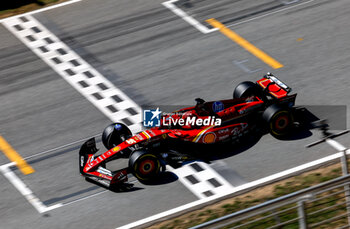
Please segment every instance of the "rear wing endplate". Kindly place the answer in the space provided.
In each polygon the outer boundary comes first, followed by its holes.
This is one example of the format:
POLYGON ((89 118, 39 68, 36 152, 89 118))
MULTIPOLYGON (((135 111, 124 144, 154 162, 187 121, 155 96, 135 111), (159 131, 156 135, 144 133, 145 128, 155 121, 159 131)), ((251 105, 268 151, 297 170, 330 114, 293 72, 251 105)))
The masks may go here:
POLYGON ((290 93, 292 90, 292 88, 291 88, 284 83, 271 73, 269 71, 264 77, 264 78, 269 79, 271 80, 284 90, 288 93, 290 93))

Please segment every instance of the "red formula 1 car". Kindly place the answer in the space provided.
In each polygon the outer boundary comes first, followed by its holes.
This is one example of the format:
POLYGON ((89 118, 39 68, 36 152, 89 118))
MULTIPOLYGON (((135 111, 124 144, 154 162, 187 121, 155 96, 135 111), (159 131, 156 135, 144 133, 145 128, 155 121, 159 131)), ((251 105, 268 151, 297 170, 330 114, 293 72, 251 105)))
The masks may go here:
MULTIPOLYGON (((152 180, 164 170, 166 164, 174 165, 193 158, 190 151, 191 147, 213 145, 237 140, 248 133, 262 126, 273 135, 277 137, 283 136, 289 133, 293 124, 293 113, 296 94, 289 95, 292 89, 269 73, 255 83, 247 81, 239 84, 234 90, 232 99, 207 102, 201 99, 196 99, 196 106, 185 108, 172 113, 164 114, 159 121, 159 125, 133 135, 126 125, 119 123, 114 123, 105 128, 102 135, 102 142, 108 151, 96 156, 97 150, 94 138, 90 139, 82 145, 79 153, 80 159, 80 174, 87 178, 108 187, 117 186, 127 184, 128 174, 132 174, 143 183, 152 180), (106 168, 106 163, 121 158, 128 159, 128 167, 119 170, 113 171, 106 168)), ((158 109, 153 111, 154 117, 160 114, 158 109)))

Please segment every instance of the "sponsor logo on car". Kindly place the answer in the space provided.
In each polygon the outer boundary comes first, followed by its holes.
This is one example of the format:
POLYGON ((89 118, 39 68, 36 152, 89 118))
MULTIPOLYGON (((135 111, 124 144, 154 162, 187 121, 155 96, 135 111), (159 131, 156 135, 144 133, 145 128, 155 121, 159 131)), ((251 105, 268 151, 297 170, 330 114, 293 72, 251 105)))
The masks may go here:
POLYGON ((121 148, 120 146, 115 146, 117 147, 112 148, 113 153, 114 152, 118 152, 121 148))
POLYGON ((136 137, 140 140, 144 140, 143 136, 139 134, 137 134, 136 137))
POLYGON ((126 143, 131 144, 133 144, 137 142, 135 140, 131 138, 131 139, 126 140, 126 143))
POLYGON ((213 103, 212 106, 213 111, 216 113, 221 111, 224 110, 224 105, 221 101, 217 101, 213 103))
POLYGON ((222 135, 224 136, 220 136, 218 139, 219 141, 227 139, 230 135, 222 135))
POLYGON ((104 178, 105 179, 110 179, 110 177, 106 175, 100 173, 99 176, 100 177, 104 178))
POLYGON ((246 123, 241 123, 240 126, 236 127, 231 130, 231 134, 234 135, 238 135, 242 133, 248 126, 248 124, 246 123))
POLYGON ((225 129, 219 130, 218 133, 220 134, 224 134, 229 132, 229 129, 227 128, 225 129))
POLYGON ((208 133, 204 136, 203 141, 204 143, 208 143, 208 144, 212 143, 216 140, 216 136, 215 133, 210 132, 208 133))

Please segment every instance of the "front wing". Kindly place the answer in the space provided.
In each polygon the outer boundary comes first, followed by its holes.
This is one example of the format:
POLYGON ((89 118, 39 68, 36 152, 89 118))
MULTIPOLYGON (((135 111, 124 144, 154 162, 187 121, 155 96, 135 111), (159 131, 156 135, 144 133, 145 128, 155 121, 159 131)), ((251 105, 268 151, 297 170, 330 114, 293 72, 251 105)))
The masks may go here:
POLYGON ((96 146, 95 138, 91 138, 84 143, 81 147, 79 153, 79 160, 80 174, 85 177, 102 185, 108 188, 119 185, 125 184, 128 180, 128 168, 124 168, 116 171, 111 171, 105 168, 104 164, 102 164, 92 171, 84 172, 84 168, 87 166, 94 160, 95 154, 98 150, 96 146))

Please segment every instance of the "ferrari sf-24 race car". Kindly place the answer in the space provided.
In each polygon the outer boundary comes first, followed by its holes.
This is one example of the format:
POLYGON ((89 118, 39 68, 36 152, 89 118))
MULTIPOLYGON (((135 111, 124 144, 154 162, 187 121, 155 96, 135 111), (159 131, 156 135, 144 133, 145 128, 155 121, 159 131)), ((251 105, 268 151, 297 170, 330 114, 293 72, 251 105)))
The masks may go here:
POLYGON ((291 88, 270 73, 269 73, 255 83, 248 81, 243 82, 236 86, 233 92, 233 99, 206 102, 202 99, 197 98, 195 106, 184 108, 172 113, 163 114, 158 126, 153 127, 133 135, 127 126, 121 123, 114 123, 106 127, 102 134, 102 142, 108 151, 96 156, 97 151, 95 139, 91 138, 82 145, 79 153, 80 173, 85 177, 107 187, 121 186, 127 183, 128 175, 132 174, 140 181, 145 183, 156 178, 160 173, 164 172, 167 164, 176 166, 186 160, 193 159, 191 152, 181 152, 181 145, 192 146, 198 146, 218 144, 239 139, 259 126, 264 126, 274 137, 281 137, 287 135, 293 126, 293 113, 296 94, 289 95, 291 88), (128 167, 112 171, 106 168, 106 163, 121 158, 128 159, 128 167))

